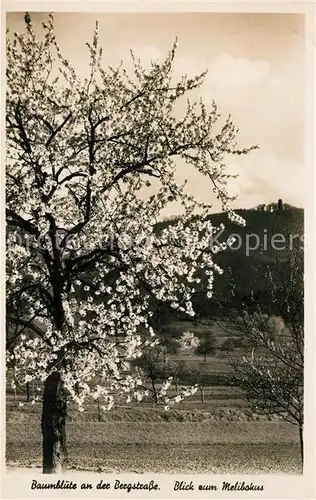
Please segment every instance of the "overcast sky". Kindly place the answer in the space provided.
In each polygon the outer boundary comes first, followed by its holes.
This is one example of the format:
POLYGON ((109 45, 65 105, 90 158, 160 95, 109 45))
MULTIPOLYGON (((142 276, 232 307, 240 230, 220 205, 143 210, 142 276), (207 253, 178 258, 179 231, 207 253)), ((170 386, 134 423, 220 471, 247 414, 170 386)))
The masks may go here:
MULTIPOLYGON (((87 71, 88 52, 85 47, 85 40, 90 42, 96 18, 100 27, 100 41, 103 45, 105 64, 115 65, 122 59, 129 68, 129 51, 131 47, 146 65, 152 59, 163 58, 171 47, 174 40, 178 36, 179 47, 175 67, 176 73, 186 73, 193 75, 209 67, 209 72, 200 92, 206 103, 215 99, 221 113, 225 116, 230 112, 240 130, 239 139, 240 147, 258 143, 261 149, 247 155, 229 158, 229 167, 232 173, 238 173, 239 177, 231 186, 231 191, 240 195, 234 207, 246 208, 282 198, 284 202, 303 207, 304 121, 304 16, 294 14, 246 14, 178 13, 115 14, 55 13, 55 22, 57 38, 64 53, 83 74, 87 71)), ((189 179, 191 193, 208 202, 212 202, 212 190, 191 170, 184 174, 189 179)), ((7 24, 10 29, 23 30, 25 26, 22 13, 8 13, 7 24)), ((46 18, 46 14, 34 13, 32 19, 34 27, 46 18)), ((173 207, 170 213, 177 212, 177 207, 173 207)), ((219 209, 214 202, 214 210, 219 209)))

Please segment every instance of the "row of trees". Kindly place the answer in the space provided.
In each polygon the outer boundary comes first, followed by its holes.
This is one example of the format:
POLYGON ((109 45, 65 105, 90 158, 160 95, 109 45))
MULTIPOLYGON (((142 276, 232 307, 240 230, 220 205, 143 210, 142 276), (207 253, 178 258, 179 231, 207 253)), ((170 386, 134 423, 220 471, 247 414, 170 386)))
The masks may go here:
MULTIPOLYGON (((131 368, 137 369, 141 369, 146 380, 150 380, 150 391, 155 404, 159 401, 159 392, 156 387, 158 383, 162 383, 172 377, 176 393, 178 394, 179 384, 198 386, 202 396, 204 385, 208 385, 208 377, 207 370, 200 367, 193 368, 188 368, 183 360, 176 359, 180 349, 186 349, 190 350, 190 354, 194 353, 199 356, 203 356, 204 364, 207 360, 207 356, 216 354, 216 340, 213 333, 210 331, 198 337, 189 332, 184 332, 180 339, 170 335, 161 337, 158 344, 154 346, 144 348, 141 356, 133 361, 131 368)), ((16 383, 14 373, 14 365, 12 365, 12 371, 8 377, 12 384, 15 403, 17 400, 16 394, 18 389, 20 394, 25 394, 25 398, 26 402, 30 402, 36 394, 37 385, 34 380, 22 386, 16 383)), ((8 367, 13 364, 8 362, 8 367)))
POLYGON ((142 370, 146 379, 150 381, 152 394, 154 402, 158 404, 157 384, 169 379, 172 379, 174 385, 175 393, 178 394, 180 382, 181 384, 197 386, 201 393, 202 403, 204 403, 204 395, 203 388, 205 384, 203 376, 207 372, 198 366, 194 368, 188 368, 184 360, 178 359, 174 355, 178 353, 179 348, 187 349, 198 355, 203 355, 205 363, 208 355, 215 354, 216 339, 210 331, 199 338, 189 331, 183 333, 179 340, 174 339, 171 349, 169 341, 165 346, 163 338, 157 346, 146 348, 143 352, 141 357, 134 361, 134 365, 142 370))

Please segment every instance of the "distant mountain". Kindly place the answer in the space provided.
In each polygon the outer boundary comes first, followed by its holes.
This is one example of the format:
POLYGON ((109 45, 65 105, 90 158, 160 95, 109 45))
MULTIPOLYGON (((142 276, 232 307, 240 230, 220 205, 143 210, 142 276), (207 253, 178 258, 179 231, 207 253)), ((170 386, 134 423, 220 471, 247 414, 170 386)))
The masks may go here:
MULTIPOLYGON (((213 298, 210 300, 205 297, 205 278, 202 282, 200 292, 195 299, 195 309, 203 316, 215 316, 225 314, 231 307, 231 280, 235 283, 239 291, 244 297, 246 302, 249 294, 254 292, 260 301, 268 308, 274 306, 268 302, 267 281, 264 277, 267 271, 267 266, 286 266, 289 261, 292 249, 299 247, 303 251, 304 225, 304 210, 287 204, 274 203, 265 205, 261 205, 252 209, 236 210, 235 212, 246 220, 246 227, 241 227, 229 221, 226 213, 210 214, 209 219, 213 225, 219 227, 221 223, 225 226, 225 230, 219 234, 218 241, 223 243, 229 236, 234 236, 236 240, 232 247, 224 251, 214 255, 214 260, 225 271, 221 276, 215 276, 213 298)), ((179 219, 174 218, 170 220, 166 220, 158 224, 158 231, 171 224, 176 224, 179 219)))

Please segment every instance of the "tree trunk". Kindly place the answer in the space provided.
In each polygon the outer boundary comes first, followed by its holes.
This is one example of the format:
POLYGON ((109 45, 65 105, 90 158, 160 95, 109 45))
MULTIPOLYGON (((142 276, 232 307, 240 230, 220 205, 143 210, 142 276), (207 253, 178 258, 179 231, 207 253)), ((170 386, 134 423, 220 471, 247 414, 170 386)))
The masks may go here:
POLYGON ((304 449, 303 432, 303 426, 300 425, 299 428, 300 447, 301 457, 302 463, 302 467, 304 464, 304 449))
POLYGON ((153 394, 154 398, 154 402, 157 403, 158 403, 157 390, 156 392, 155 381, 154 379, 151 380, 152 384, 153 394))
POLYGON ((30 384, 28 381, 26 384, 26 401, 29 402, 30 400, 30 384))
POLYGON ((206 362, 207 356, 205 352, 204 355, 204 362, 206 362))
POLYGON ((200 386, 199 389, 200 389, 201 399, 202 404, 204 404, 205 400, 204 395, 204 391, 202 386, 200 386))
POLYGON ((97 402, 97 409, 98 421, 101 422, 101 416, 100 405, 100 401, 98 397, 97 402))
POLYGON ((48 376, 45 382, 44 388, 42 412, 42 420, 41 424, 43 440, 43 473, 53 473, 62 472, 66 471, 67 461, 66 436, 65 426, 67 413, 67 400, 65 391, 59 372, 54 372, 48 376))
POLYGON ((17 393, 15 381, 15 367, 13 364, 13 379, 14 383, 13 394, 13 398, 15 404, 17 400, 17 393))
POLYGON ((178 377, 176 377, 175 380, 175 389, 177 395, 178 393, 178 377))

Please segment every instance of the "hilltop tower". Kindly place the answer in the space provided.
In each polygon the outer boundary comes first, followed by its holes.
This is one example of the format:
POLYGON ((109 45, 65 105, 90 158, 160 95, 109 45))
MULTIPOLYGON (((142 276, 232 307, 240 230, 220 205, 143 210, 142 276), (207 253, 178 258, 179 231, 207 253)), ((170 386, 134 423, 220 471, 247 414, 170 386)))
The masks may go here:
POLYGON ((278 210, 281 211, 283 210, 283 204, 282 199, 279 199, 278 202, 278 210))

